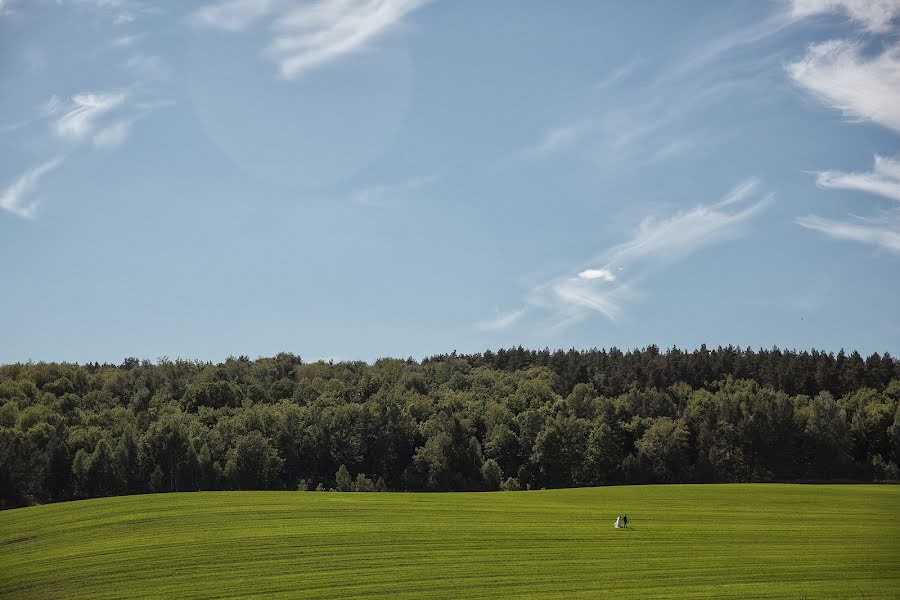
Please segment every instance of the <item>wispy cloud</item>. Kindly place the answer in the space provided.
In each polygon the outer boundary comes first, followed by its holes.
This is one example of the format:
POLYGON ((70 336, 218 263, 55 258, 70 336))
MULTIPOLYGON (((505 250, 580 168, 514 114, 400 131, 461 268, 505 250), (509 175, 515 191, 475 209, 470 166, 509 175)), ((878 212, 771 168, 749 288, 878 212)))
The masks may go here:
POLYGON ((228 31, 241 31, 258 20, 269 15, 278 7, 285 3, 272 0, 228 0, 204 6, 192 13, 189 18, 190 22, 198 26, 216 28, 228 31))
POLYGON ((440 175, 432 174, 413 178, 397 183, 367 187, 356 191, 353 195, 353 200, 360 204, 370 206, 385 206, 398 199, 419 191, 438 180, 440 175))
POLYGON ((137 54, 129 58, 126 62, 127 69, 133 73, 136 78, 144 81, 153 80, 158 81, 167 79, 170 73, 167 67, 159 56, 143 54, 137 54))
POLYGON ((585 119, 577 122, 559 126, 549 129, 538 143, 524 151, 524 156, 539 156, 558 152, 572 146, 595 132, 599 124, 593 119, 585 119))
MULTIPOLYGON (((860 41, 830 40, 810 45, 803 59, 785 66, 794 83, 808 91, 822 103, 841 112, 852 120, 873 122, 900 133, 900 42, 889 43, 879 52, 868 52, 860 41)), ((858 242, 900 254, 900 208, 882 212, 877 218, 853 216, 842 219, 834 219, 811 215, 794 220, 799 226, 825 234, 831 238, 858 242)), ((792 8, 794 16, 803 17, 835 12, 843 12, 870 33, 879 34, 892 31, 892 24, 900 15, 900 0, 794 0, 792 8)), ((855 190, 884 197, 900 202, 900 160, 876 155, 873 170, 868 172, 847 172, 832 170, 815 172, 817 185, 822 188, 855 190)))
MULTIPOLYGON (((598 95, 595 106, 589 107, 578 116, 549 128, 534 143, 512 154, 511 160, 538 159, 569 152, 608 168, 614 164, 616 168, 637 169, 661 161, 671 160, 693 150, 710 147, 724 133, 707 130, 703 120, 696 118, 702 111, 709 110, 753 83, 760 67, 757 60, 752 67, 744 68, 731 64, 726 73, 717 67, 685 74, 676 79, 668 72, 616 94, 598 95)), ((632 62, 621 68, 630 71, 632 62)))
POLYGON ((114 9, 119 8, 125 5, 125 0, 70 0, 71 4, 101 9, 114 9))
POLYGON ((408 14, 422 7, 428 0, 319 0, 299 6, 294 3, 274 0, 227 0, 204 6, 190 15, 189 21, 196 26, 214 28, 233 32, 242 31, 260 20, 268 19, 272 38, 265 50, 266 55, 277 64, 281 76, 287 79, 294 79, 309 71, 364 49, 376 39, 396 28, 408 14))
POLYGON ((610 108, 600 114, 557 125, 546 130, 537 142, 513 154, 512 159, 538 159, 566 152, 576 151, 586 155, 601 154, 606 165, 612 162, 636 165, 672 157, 691 147, 687 140, 670 139, 669 132, 661 136, 664 131, 675 124, 686 112, 697 107, 707 92, 690 100, 667 97, 665 101, 658 97, 634 102, 627 106, 610 108))
POLYGON ((885 33, 890 31, 893 21, 900 16, 900 3, 896 0, 792 0, 791 14, 797 18, 803 18, 830 13, 844 13, 852 20, 860 24, 867 30, 874 33, 885 33))
POLYGON ((753 46, 762 42, 780 32, 795 22, 796 18, 788 11, 780 9, 761 21, 752 24, 746 27, 727 32, 703 45, 687 57, 673 69, 671 75, 676 78, 681 77, 692 71, 701 69, 731 53, 741 48, 753 46))
MULTIPOLYGON (((871 29, 880 30, 896 13, 900 0, 886 0, 862 3, 819 0, 806 3, 785 1, 777 4, 771 14, 756 22, 718 35, 675 60, 663 73, 640 86, 643 93, 635 95, 616 95, 626 101, 596 107, 546 130, 535 143, 514 156, 535 158, 578 149, 591 156, 599 155, 604 165, 613 161, 633 168, 676 157, 697 148, 706 148, 721 135, 698 128, 691 117, 738 92, 757 78, 769 78, 768 66, 783 63, 783 49, 775 49, 761 59, 757 51, 802 19, 827 11, 843 10, 871 29), (691 130, 684 131, 685 123, 691 123, 691 130)), ((804 59, 785 66, 793 81, 851 116, 895 124, 900 120, 900 109, 897 68, 899 51, 894 47, 873 58, 865 57, 854 42, 829 42, 812 46, 804 59)), ((631 74, 642 61, 635 59, 612 71, 596 88, 601 91, 631 74)))
POLYGON ((266 52, 278 62, 281 75, 290 80, 306 71, 360 50, 377 37, 383 35, 399 24, 404 17, 424 4, 424 0, 363 0, 352 2, 341 0, 330 0, 316 3, 308 7, 295 8, 279 17, 274 24, 276 35, 266 52))
POLYGON ((94 10, 105 20, 115 26, 123 26, 132 24, 140 18, 162 12, 157 2, 140 0, 55 0, 56 4, 73 6, 88 10, 94 10))
POLYGON ((0 133, 8 133, 18 130, 45 119, 51 117, 59 111, 61 107, 61 102, 57 96, 53 95, 51 98, 37 106, 33 111, 34 116, 12 123, 0 125, 0 133))
MULTIPOLYGON (((7 133, 35 125, 26 135, 11 136, 11 142, 24 153, 31 147, 48 147, 60 157, 95 148, 110 149, 121 145, 129 136, 136 122, 162 106, 148 82, 162 78, 165 68, 157 57, 137 53, 132 50, 119 58, 134 76, 133 82, 117 88, 85 90, 70 96, 53 95, 47 101, 32 107, 15 123, 0 126, 0 131, 7 133)), ((102 20, 107 33, 116 31, 104 40, 101 49, 86 49, 77 57, 92 64, 99 58, 101 53, 131 48, 147 34, 129 32, 112 26, 135 20, 134 15, 151 15, 160 12, 157 7, 142 0, 53 0, 59 12, 73 14, 92 23, 102 20)), ((36 192, 62 163, 64 158, 54 158, 24 172, 2 192, 0 209, 24 218, 34 218, 39 204, 36 192)), ((26 53, 36 65, 48 49, 41 46, 31 46, 32 50, 26 53)), ((11 4, 7 0, 0 0, 0 12, 11 4)), ((15 1, 16 8, 28 3, 15 1)))
POLYGON ((56 114, 62 110, 63 104, 57 95, 54 94, 47 100, 39 105, 37 109, 38 114, 43 117, 50 117, 56 114))
MULTIPOLYGON (((14 126, 20 128, 35 122, 47 123, 58 147, 70 149, 74 146, 91 144, 99 148, 114 148, 126 140, 134 123, 156 109, 171 105, 171 102, 150 102, 133 100, 130 93, 119 91, 115 92, 86 92, 75 95, 65 102, 55 95, 34 109, 36 116, 14 126)), ((25 172, 5 190, 0 198, 0 208, 24 218, 34 218, 39 202, 33 197, 39 181, 62 164, 64 158, 58 157, 37 166, 25 172)))
POLYGON ((40 200, 34 197, 34 192, 42 177, 62 164, 64 158, 58 157, 25 171, 15 182, 5 189, 0 197, 0 208, 20 217, 28 219, 34 218, 40 200))
POLYGON ((527 307, 523 307, 512 311, 504 312, 498 311, 497 315, 492 319, 478 322, 475 326, 484 331, 495 331, 505 329, 511 326, 521 319, 527 312, 527 307))
POLYGON ((23 128, 29 125, 34 122, 34 119, 25 119, 25 120, 9 123, 0 126, 0 133, 7 133, 15 131, 23 128))
POLYGON ((97 127, 99 121, 103 116, 124 104, 126 97, 125 93, 99 93, 83 93, 74 95, 66 105, 58 105, 53 108, 54 112, 64 112, 54 121, 53 128, 59 138, 76 141, 80 141, 92 135, 97 127))
POLYGON ((900 253, 900 221, 895 210, 894 214, 881 219, 865 219, 858 217, 848 221, 835 220, 813 215, 797 219, 796 223, 805 228, 818 231, 832 238, 857 242, 882 248, 895 253, 900 253))
POLYGON ((133 46, 143 38, 144 38, 146 34, 141 33, 137 34, 133 34, 121 36, 118 37, 113 40, 110 45, 115 48, 125 48, 133 46))
POLYGON ((811 93, 824 104, 841 112, 851 119, 871 121, 900 132, 900 48, 900 42, 889 46, 883 52, 870 56, 864 55, 861 43, 844 40, 832 40, 821 43, 812 44, 803 58, 786 66, 787 72, 795 83, 811 93))
POLYGON ((630 76, 645 60, 638 57, 615 69, 594 86, 595 90, 604 90, 611 87, 630 76))
POLYGON ((134 123, 153 111, 174 104, 170 101, 152 101, 138 100, 132 91, 105 91, 103 92, 85 92, 74 95, 69 101, 61 101, 55 95, 41 107, 40 111, 43 116, 50 120, 53 133, 62 141, 79 143, 89 142, 98 147, 111 148, 120 145, 128 136, 134 123))
POLYGON ((534 287, 525 294, 522 307, 486 322, 478 325, 483 329, 500 329, 514 325, 527 311, 540 310, 549 315, 555 326, 564 326, 581 320, 593 313, 598 313, 612 321, 618 320, 627 306, 640 296, 638 284, 656 269, 686 257, 706 247, 742 235, 744 224, 760 211, 772 199, 771 195, 760 199, 757 191, 759 183, 756 179, 749 179, 739 185, 716 203, 696 206, 692 209, 664 217, 649 216, 642 221, 630 239, 607 249, 588 264, 571 272, 575 275, 563 275, 534 287))
POLYGON ((753 177, 738 185, 718 202, 710 205, 700 205, 690 210, 665 218, 648 217, 641 223, 632 239, 612 248, 606 254, 608 261, 606 268, 610 270, 619 266, 628 266, 645 259, 664 262, 670 262, 684 257, 707 245, 733 237, 739 233, 738 226, 754 215, 770 200, 771 196, 750 204, 746 204, 758 188, 759 181, 753 177), (738 206, 745 206, 740 210, 731 210, 738 206))
POLYGON ((605 269, 587 269, 578 273, 578 277, 589 280, 600 279, 609 282, 615 281, 616 277, 610 270, 603 268, 605 269))
POLYGON ((121 120, 113 123, 105 127, 97 132, 93 139, 94 144, 101 147, 111 148, 120 145, 127 138, 130 133, 131 126, 133 122, 132 120, 121 120))
POLYGON ((876 155, 874 159, 874 167, 873 171, 856 173, 827 170, 816 172, 816 182, 819 187, 857 190, 886 197, 900 202, 900 160, 876 155))
MULTIPOLYGON (((815 215, 810 215, 796 220, 796 223, 808 229, 815 230, 837 239, 854 241, 883 248, 893 252, 900 252, 900 207, 883 212, 879 218, 851 217, 845 220, 830 219, 815 215)), ((825 188, 848 189, 874 194, 900 202, 900 160, 875 155, 873 171, 857 173, 848 173, 837 171, 822 171, 816 173, 818 185, 825 188)))

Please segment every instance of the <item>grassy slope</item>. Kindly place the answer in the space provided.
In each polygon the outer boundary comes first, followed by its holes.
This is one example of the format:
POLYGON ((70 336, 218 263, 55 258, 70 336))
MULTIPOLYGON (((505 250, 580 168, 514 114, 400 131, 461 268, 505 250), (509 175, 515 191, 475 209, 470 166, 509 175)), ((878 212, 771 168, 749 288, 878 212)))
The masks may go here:
POLYGON ((189 493, 100 499, 0 512, 0 598, 266 597, 271 598, 336 598, 384 596, 393 598, 494 597, 577 598, 897 598, 900 587, 900 486, 677 485, 480 494, 361 494, 262 492, 189 493), (628 512, 632 525, 627 531, 612 528, 616 513, 628 512))

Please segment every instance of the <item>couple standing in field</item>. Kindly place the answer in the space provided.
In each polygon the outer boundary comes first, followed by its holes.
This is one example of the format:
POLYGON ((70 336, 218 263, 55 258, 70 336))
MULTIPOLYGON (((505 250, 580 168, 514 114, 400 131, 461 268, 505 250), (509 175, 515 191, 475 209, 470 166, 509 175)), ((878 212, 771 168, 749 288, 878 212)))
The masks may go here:
POLYGON ((624 516, 618 516, 615 522, 615 528, 627 528, 627 523, 628 521, 627 514, 622 515, 624 516))

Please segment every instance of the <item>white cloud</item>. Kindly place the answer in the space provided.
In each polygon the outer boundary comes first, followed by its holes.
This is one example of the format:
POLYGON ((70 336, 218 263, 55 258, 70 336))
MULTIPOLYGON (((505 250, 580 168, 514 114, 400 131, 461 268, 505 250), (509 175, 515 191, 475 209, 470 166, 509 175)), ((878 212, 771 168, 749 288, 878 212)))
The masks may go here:
POLYGON ((33 122, 33 119, 24 120, 0 125, 0 133, 7 133, 15 131, 23 128, 29 125, 33 122))
POLYGON ((288 79, 341 57, 358 51, 375 38, 386 33, 401 22, 403 17, 422 6, 424 0, 360 0, 353 2, 342 0, 326 0, 309 6, 295 9, 281 16, 275 23, 276 36, 266 51, 278 62, 281 74, 288 79))
POLYGON ((63 160, 60 156, 24 172, 15 182, 5 189, 0 197, 0 208, 20 217, 29 219, 34 217, 40 200, 31 197, 37 185, 42 177, 62 164, 63 160))
POLYGON ((126 139, 130 132, 132 121, 126 120, 122 120, 105 127, 96 133, 93 138, 93 143, 98 146, 109 148, 118 146, 126 139))
MULTIPOLYGON (((884 212, 880 218, 866 218, 854 217, 848 220, 835 220, 813 215, 797 219, 796 223, 808 229, 815 230, 837 239, 854 241, 871 245, 900 253, 900 208, 884 212)), ((900 202, 900 160, 875 155, 873 171, 858 173, 848 173, 837 171, 828 171, 816 172, 819 187, 856 190, 884 197, 900 202)))
POLYGON ((525 150, 525 155, 531 156, 549 154, 561 151, 577 143, 595 132, 597 128, 597 123, 592 119, 586 119, 578 122, 553 128, 546 132, 541 140, 535 145, 525 150))
POLYGON ((423 188, 433 183, 439 179, 438 174, 417 177, 398 183, 387 185, 381 185, 364 188, 357 191, 353 194, 353 199, 360 204, 372 206, 383 206, 400 197, 406 196, 423 188))
MULTIPOLYGON (((54 130, 59 137, 70 140, 79 141, 91 135, 96 127, 99 119, 111 111, 122 106, 126 98, 124 93, 82 93, 73 96, 69 105, 61 110, 67 111, 54 124, 54 130)), ((59 111, 58 107, 54 110, 59 111)))
POLYGON ((753 194, 758 186, 758 180, 752 179, 743 182, 718 202, 712 205, 701 205, 689 210, 664 219, 648 217, 640 224, 636 233, 630 240, 614 247, 607 254, 610 266, 619 266, 647 259, 667 262, 687 256, 701 247, 735 236, 739 231, 739 225, 756 214, 770 199, 771 195, 738 211, 725 210, 737 204, 746 204, 747 199, 753 194))
POLYGON ((729 54, 748 46, 753 46, 767 40, 795 22, 795 18, 788 11, 780 10, 763 20, 741 29, 730 31, 702 46, 683 61, 671 73, 677 77, 692 71, 699 70, 729 54))
POLYGON ((631 238, 624 242, 609 248, 590 263, 604 265, 574 271, 578 274, 558 277, 533 288, 526 293, 521 308, 490 321, 494 329, 508 327, 515 323, 525 310, 540 309, 550 314, 556 325, 566 325, 581 320, 593 313, 599 313, 612 321, 618 320, 628 304, 634 301, 639 295, 635 285, 657 268, 683 258, 713 244, 737 237, 742 233, 744 224, 761 210, 771 199, 771 195, 755 201, 750 201, 756 194, 758 182, 755 178, 742 183, 716 203, 703 205, 662 218, 651 216, 642 221, 631 238), (502 318, 508 315, 516 315, 515 318, 502 318))
POLYGON ((706 131, 703 125, 696 125, 696 115, 712 107, 740 89, 741 82, 729 79, 724 81, 712 79, 715 81, 687 81, 673 86, 658 79, 641 88, 640 93, 609 97, 615 104, 607 105, 545 131, 538 141, 512 154, 509 159, 513 161, 539 159, 568 152, 608 169, 638 170, 652 163, 671 159, 697 149, 708 150, 718 134, 706 131))
POLYGON ((160 57, 153 55, 138 54, 129 58, 126 62, 126 67, 135 74, 136 77, 143 80, 166 80, 169 76, 169 70, 165 65, 160 57))
POLYGON ((119 27, 129 25, 141 18, 148 15, 160 14, 164 10, 155 2, 140 0, 54 0, 59 5, 69 5, 79 7, 83 9, 99 11, 104 19, 114 26, 119 27))
POLYGON ((819 231, 833 238, 858 242, 882 248, 895 253, 900 253, 900 219, 894 218, 888 218, 881 220, 857 219, 853 221, 841 221, 824 218, 814 215, 810 215, 796 220, 796 223, 808 229, 819 231))
POLYGON ((117 48, 124 48, 132 46, 145 36, 145 34, 142 33, 138 34, 127 35, 121 36, 115 39, 111 42, 111 46, 117 48))
POLYGON ((189 21, 197 26, 217 28, 229 31, 241 31, 254 22, 268 15, 277 5, 273 0, 229 0, 207 5, 202 7, 190 15, 189 21))
POLYGON ((58 113, 63 108, 63 104, 55 94, 38 107, 38 113, 44 117, 49 117, 58 113))
MULTIPOLYGON (((811 45, 802 59, 785 67, 796 84, 806 89, 824 104, 855 120, 874 122, 900 133, 900 43, 895 41, 878 52, 867 54, 861 43, 845 40, 831 40, 811 45)), ((847 240, 870 245, 900 254, 900 210, 894 209, 875 219, 855 217, 841 220, 809 215, 795 221, 799 226, 820 232, 834 239, 847 240)), ((840 11, 872 33, 886 33, 892 30, 892 24, 900 14, 900 0, 794 0, 793 14, 800 17, 840 11)), ((876 155, 873 170, 868 172, 847 172, 831 170, 816 172, 816 184, 824 188, 856 190, 885 197, 900 202, 900 160, 876 155)))
POLYGON ((900 16, 900 1, 896 0, 792 0, 791 15, 799 19, 827 13, 842 12, 848 15, 850 19, 862 25, 865 29, 874 33, 885 33, 890 31, 893 21, 900 16))
POLYGON ((611 321, 615 322, 623 311, 621 292, 624 288, 618 287, 606 289, 593 286, 582 280, 575 278, 566 278, 554 283, 549 289, 559 302, 556 307, 563 321, 568 322, 579 320, 591 311, 600 313, 611 321))
POLYGON ((810 46, 804 58, 786 67, 788 73, 795 83, 809 91, 823 103, 853 119, 873 121, 900 133, 900 43, 893 44, 880 53, 873 56, 865 56, 859 43, 842 40, 831 40, 810 46))
POLYGON ((646 73, 654 75, 618 89, 616 94, 604 94, 605 90, 631 75, 642 63, 644 59, 636 58, 614 70, 594 87, 596 105, 588 108, 574 118, 562 120, 554 127, 544 131, 537 141, 512 155, 512 159, 543 157, 566 150, 577 150, 581 156, 608 169, 639 169, 655 162, 671 160, 690 152, 708 152, 713 145, 727 135, 720 127, 715 131, 707 128, 708 119, 696 117, 747 87, 758 96, 760 85, 770 86, 769 66, 781 61, 776 51, 762 57, 756 50, 795 22, 787 6, 782 5, 761 20, 697 45, 684 55, 674 57, 663 70, 648 68, 646 73), (753 53, 738 54, 740 49, 754 49, 753 53))
POLYGON ((580 278, 589 280, 598 279, 602 279, 609 282, 615 281, 616 277, 612 272, 607 269, 587 269, 577 274, 580 278))
POLYGON ((20 121, 3 125, 0 125, 0 133, 6 133, 18 130, 28 126, 38 121, 51 117, 59 112, 63 108, 62 103, 56 95, 54 95, 35 109, 36 115, 20 121))
POLYGON ((819 187, 857 190, 886 197, 900 202, 900 160, 876 155, 874 159, 874 167, 873 171, 859 173, 835 171, 831 170, 816 172, 817 178, 816 182, 819 187))
POLYGON ((614 85, 620 81, 626 78, 634 72, 638 66, 644 62, 644 60, 640 58, 635 58, 626 64, 612 71, 602 80, 594 86, 594 90, 603 90, 614 85))
POLYGON ((106 9, 120 8, 124 4, 124 0, 71 0, 71 4, 93 7, 91 8, 106 9))
POLYGON ((241 31, 263 18, 269 18, 273 37, 266 49, 266 54, 278 65, 280 74, 287 79, 293 79, 308 71, 363 49, 374 40, 398 26, 406 15, 423 6, 427 0, 319 0, 300 6, 293 3, 271 0, 228 0, 204 6, 190 15, 189 21, 196 26, 216 28, 228 31, 241 31))
MULTIPOLYGON (((101 148, 112 148, 121 144, 128 136, 134 123, 152 111, 173 105, 172 101, 142 101, 134 99, 128 92, 85 92, 72 97, 70 101, 62 102, 54 95, 38 109, 42 117, 50 120, 52 129, 57 136, 63 141, 80 143, 88 141, 101 148)), ((152 57, 139 56, 138 59, 151 58, 149 65, 130 62, 129 66, 139 70, 145 70, 157 64, 152 57)))
POLYGON ((486 331, 494 331, 508 328, 521 319, 527 312, 527 308, 523 307, 516 310, 503 313, 498 313, 494 319, 479 322, 475 325, 480 329, 486 331))

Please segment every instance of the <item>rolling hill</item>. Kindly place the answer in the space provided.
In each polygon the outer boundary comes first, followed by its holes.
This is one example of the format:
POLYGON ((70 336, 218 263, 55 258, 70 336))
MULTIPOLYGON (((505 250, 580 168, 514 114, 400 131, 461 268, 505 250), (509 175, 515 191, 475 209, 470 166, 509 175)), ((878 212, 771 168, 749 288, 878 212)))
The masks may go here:
POLYGON ((637 486, 497 493, 434 493, 201 492, 105 498, 9 510, 0 513, 0 597, 5 598, 411 598, 847 598, 896 598, 900 583, 900 486, 740 484, 637 486), (628 530, 613 529, 614 518, 625 511, 630 518, 628 530))

